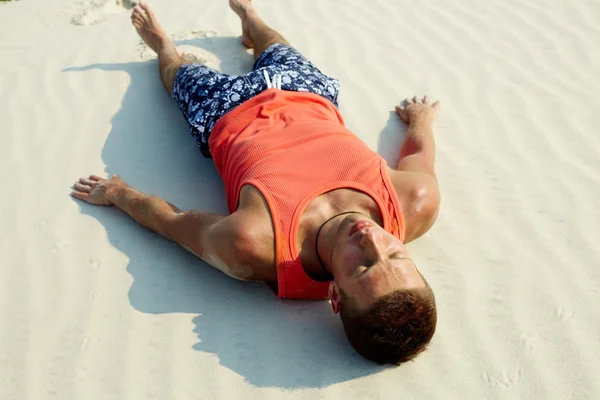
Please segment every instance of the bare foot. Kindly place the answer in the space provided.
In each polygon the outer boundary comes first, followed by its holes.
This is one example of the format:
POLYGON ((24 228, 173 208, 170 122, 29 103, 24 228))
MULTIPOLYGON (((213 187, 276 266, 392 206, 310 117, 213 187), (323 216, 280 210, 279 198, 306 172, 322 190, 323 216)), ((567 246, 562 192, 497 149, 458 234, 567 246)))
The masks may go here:
POLYGON ((250 48, 254 48, 254 43, 250 38, 249 31, 247 25, 247 20, 248 12, 255 10, 251 0, 229 0, 230 7, 240 18, 242 22, 242 43, 245 47, 250 48))
POLYGON ((131 17, 132 23, 136 29, 138 34, 151 49, 158 53, 160 47, 166 42, 171 41, 160 25, 154 12, 145 1, 141 0, 138 6, 134 7, 131 17))

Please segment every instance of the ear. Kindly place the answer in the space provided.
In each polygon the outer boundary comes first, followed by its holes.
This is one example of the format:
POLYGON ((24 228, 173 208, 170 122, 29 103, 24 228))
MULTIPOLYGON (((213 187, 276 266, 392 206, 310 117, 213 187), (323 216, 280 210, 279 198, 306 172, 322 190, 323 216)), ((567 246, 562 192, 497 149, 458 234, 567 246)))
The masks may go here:
POLYGON ((339 312, 341 300, 339 290, 335 281, 332 281, 329 286, 329 297, 333 312, 336 314, 339 312))

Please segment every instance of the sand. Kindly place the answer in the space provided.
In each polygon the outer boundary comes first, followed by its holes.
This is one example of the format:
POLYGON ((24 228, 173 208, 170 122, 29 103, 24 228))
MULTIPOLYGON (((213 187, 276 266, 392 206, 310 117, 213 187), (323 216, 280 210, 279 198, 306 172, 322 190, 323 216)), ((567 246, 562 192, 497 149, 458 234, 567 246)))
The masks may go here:
MULTIPOLYGON (((381 368, 359 358, 346 341, 339 320, 324 302, 278 301, 264 285, 233 281, 175 245, 139 227, 117 210, 81 204, 69 197, 71 183, 82 175, 118 173, 135 188, 164 197, 179 207, 226 213, 224 187, 210 160, 202 159, 178 110, 157 79, 157 63, 129 24, 128 2, 24 0, 0 4, 0 181, 3 195, 0 200, 0 398, 5 399, 319 399, 600 399, 600 228, 600 136, 600 79, 600 8, 595 1, 505 0, 407 1, 255 0, 264 19, 327 73, 342 80, 341 109, 349 128, 393 165, 405 130, 392 108, 406 96, 427 94, 443 102, 435 133, 438 147, 437 168, 442 190, 442 210, 434 229, 408 247, 438 297, 439 326, 430 349, 416 360, 398 368, 381 368)), ((165 28, 185 51, 228 73, 244 72, 253 62, 241 45, 239 22, 223 0, 152 0, 165 28)))

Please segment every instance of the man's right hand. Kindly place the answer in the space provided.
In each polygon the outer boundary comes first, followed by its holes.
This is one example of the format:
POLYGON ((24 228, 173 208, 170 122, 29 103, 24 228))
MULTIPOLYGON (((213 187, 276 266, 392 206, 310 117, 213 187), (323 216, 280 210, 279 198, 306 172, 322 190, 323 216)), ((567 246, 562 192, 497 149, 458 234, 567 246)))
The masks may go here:
POLYGON ((440 108, 440 102, 437 101, 431 105, 428 96, 425 96, 422 100, 416 97, 415 95, 413 99, 405 98, 405 106, 400 105, 396 106, 396 111, 403 121, 409 124, 414 122, 433 123, 437 115, 437 113, 440 108))
POLYGON ((115 188, 125 186, 127 185, 116 173, 112 178, 106 179, 93 175, 89 176, 89 178, 82 178, 77 182, 74 185, 75 190, 70 194, 76 198, 95 205, 109 206, 114 205, 110 199, 110 194, 115 188))

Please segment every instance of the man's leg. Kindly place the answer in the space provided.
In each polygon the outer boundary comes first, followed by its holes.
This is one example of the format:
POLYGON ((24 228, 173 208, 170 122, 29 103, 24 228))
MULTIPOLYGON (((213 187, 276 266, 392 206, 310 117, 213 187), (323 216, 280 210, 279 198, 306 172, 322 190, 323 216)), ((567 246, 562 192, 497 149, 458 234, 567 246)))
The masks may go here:
POLYGON ((269 46, 278 43, 290 45, 280 34, 265 24, 258 14, 256 9, 250 0, 229 0, 230 6, 235 13, 239 16, 242 22, 242 29, 243 31, 242 42, 246 47, 254 49, 254 56, 256 60, 269 46))
POLYGON ((166 34, 160 25, 154 12, 145 1, 141 0, 139 5, 134 8, 131 17, 132 22, 137 31, 140 36, 149 47, 156 52, 159 58, 160 70, 160 77, 167 92, 171 94, 174 82, 177 72, 182 65, 190 62, 180 53, 177 49, 174 43, 166 34))

